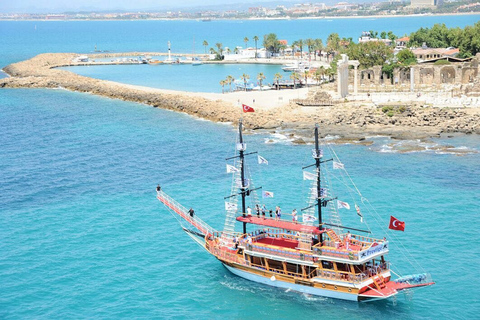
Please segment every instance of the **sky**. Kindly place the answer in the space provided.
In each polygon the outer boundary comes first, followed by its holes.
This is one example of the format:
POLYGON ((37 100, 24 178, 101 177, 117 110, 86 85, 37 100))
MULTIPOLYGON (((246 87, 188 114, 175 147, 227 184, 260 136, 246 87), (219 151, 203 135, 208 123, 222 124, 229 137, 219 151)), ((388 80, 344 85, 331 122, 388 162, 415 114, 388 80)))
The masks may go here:
MULTIPOLYGON (((0 12, 5 13, 19 12, 36 13, 59 12, 69 11, 110 10, 125 10, 129 11, 140 10, 166 10, 174 8, 183 8, 200 6, 237 4, 240 3, 247 4, 251 3, 253 6, 260 1, 252 0, 183 0, 179 1, 165 0, 75 0, 77 1, 69 0, 0 0, 0 12)), ((270 2, 280 3, 282 1, 266 0, 262 0, 261 3, 270 2)))

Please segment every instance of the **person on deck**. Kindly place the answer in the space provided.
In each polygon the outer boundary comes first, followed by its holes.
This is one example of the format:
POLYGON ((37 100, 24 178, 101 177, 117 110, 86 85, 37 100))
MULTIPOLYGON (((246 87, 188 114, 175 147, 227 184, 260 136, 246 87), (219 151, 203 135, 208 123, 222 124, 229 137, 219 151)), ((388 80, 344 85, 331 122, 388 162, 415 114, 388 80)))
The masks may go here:
POLYGON ((156 188, 156 191, 159 192, 161 191, 161 188, 159 184, 158 184, 156 188))
POLYGON ((269 210, 269 215, 271 219, 273 216, 273 210, 269 210))
POLYGON ((281 209, 278 205, 276 208, 276 213, 275 211, 276 216, 276 220, 280 220, 281 218, 281 209))
POLYGON ((349 231, 347 231, 347 233, 345 237, 346 250, 349 250, 350 241, 351 239, 351 235, 349 231))
POLYGON ((298 220, 297 211, 296 209, 293 209, 292 214, 292 221, 295 223, 297 223, 298 220))
POLYGON ((267 208, 266 210, 266 208, 265 203, 262 207, 262 209, 261 209, 263 217, 265 218, 267 208))
POLYGON ((194 216, 194 211, 191 207, 188 212, 191 217, 193 218, 194 216))
POLYGON ((247 210, 247 216, 250 217, 252 216, 252 210, 248 205, 247 210))
POLYGON ((261 211, 259 204, 256 204, 255 209, 256 209, 257 217, 261 216, 260 215, 260 209, 261 211))

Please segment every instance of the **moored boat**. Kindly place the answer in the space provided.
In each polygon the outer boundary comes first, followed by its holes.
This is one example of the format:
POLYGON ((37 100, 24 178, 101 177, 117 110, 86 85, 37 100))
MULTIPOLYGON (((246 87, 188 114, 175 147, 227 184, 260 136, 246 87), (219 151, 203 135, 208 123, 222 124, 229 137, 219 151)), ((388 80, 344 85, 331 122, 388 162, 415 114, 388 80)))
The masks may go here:
MULTIPOLYGON (((261 207, 256 192, 262 188, 255 188, 246 168, 246 157, 257 152, 246 153, 246 144, 243 140, 242 131, 242 124, 240 120, 238 140, 236 144, 236 155, 226 159, 234 164, 227 164, 227 172, 233 173, 231 194, 225 198, 226 217, 223 231, 215 230, 199 218, 192 210, 188 210, 169 196, 158 186, 157 197, 173 214, 181 217, 183 222, 183 230, 211 254, 215 256, 230 272, 246 279, 271 286, 287 289, 309 294, 354 301, 370 301, 390 298, 404 290, 427 286, 435 284, 427 273, 421 273, 408 276, 400 276, 390 268, 390 264, 386 257, 389 252, 390 242, 385 238, 376 238, 371 236, 371 231, 342 225, 338 211, 342 208, 350 209, 349 204, 339 200, 331 188, 334 184, 328 176, 329 171, 346 171, 332 149, 332 158, 327 157, 327 151, 319 147, 318 127, 315 127, 315 146, 312 152, 314 163, 303 168, 305 180, 312 182, 306 207, 301 210, 301 215, 294 210, 289 220, 281 219, 281 209, 277 206, 274 217, 271 211, 265 210, 265 206, 261 207), (253 211, 247 204, 247 199, 251 200, 253 211)), ((359 206, 355 203, 357 214, 363 219, 359 206)), ((266 159, 258 155, 258 163, 265 163, 266 159)), ((263 197, 269 197, 273 195, 262 190, 263 197)))

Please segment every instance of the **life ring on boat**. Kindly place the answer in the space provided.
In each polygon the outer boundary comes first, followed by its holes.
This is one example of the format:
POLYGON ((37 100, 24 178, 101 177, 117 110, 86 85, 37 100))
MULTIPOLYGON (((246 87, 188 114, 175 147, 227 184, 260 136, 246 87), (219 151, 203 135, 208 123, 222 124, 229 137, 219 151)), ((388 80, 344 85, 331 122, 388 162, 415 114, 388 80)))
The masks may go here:
POLYGON ((352 260, 354 259, 354 254, 350 252, 348 255, 349 259, 352 260))
POLYGON ((322 284, 322 288, 326 288, 326 285, 324 284, 322 284))
POLYGON ((352 289, 350 288, 349 287, 348 292, 352 292, 352 289))
POLYGON ((337 286, 335 284, 334 289, 335 290, 337 290, 337 286))

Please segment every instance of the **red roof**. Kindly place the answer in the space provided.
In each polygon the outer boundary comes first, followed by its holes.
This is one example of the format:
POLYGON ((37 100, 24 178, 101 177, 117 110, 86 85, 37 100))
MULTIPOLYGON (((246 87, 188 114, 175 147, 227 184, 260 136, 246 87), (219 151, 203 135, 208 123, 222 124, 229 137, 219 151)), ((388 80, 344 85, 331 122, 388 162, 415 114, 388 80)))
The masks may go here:
POLYGON ((409 37, 406 36, 401 38, 396 39, 397 42, 403 41, 404 42, 408 42, 409 41, 409 37))
POLYGON ((295 223, 287 221, 281 220, 276 220, 269 218, 258 217, 254 216, 248 217, 243 217, 241 216, 236 218, 237 221, 254 224, 290 230, 294 231, 310 233, 315 234, 320 234, 324 232, 324 230, 319 230, 318 226, 310 226, 304 225, 300 223, 295 223))

